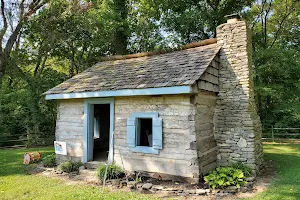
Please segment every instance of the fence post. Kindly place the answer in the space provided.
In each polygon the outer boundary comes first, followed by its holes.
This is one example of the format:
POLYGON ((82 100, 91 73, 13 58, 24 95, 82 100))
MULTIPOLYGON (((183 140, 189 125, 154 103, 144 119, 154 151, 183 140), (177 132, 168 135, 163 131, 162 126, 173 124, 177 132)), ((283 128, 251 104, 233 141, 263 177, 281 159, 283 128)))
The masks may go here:
POLYGON ((274 135, 273 126, 271 127, 272 129, 272 140, 274 143, 274 135))

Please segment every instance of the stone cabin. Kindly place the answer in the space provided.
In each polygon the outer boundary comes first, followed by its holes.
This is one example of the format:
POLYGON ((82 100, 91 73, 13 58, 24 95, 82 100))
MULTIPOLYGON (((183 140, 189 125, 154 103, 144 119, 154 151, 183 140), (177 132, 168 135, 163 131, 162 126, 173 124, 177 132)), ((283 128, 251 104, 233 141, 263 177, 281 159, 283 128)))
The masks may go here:
POLYGON ((228 17, 227 23, 218 26, 216 38, 190 44, 168 53, 145 53, 113 57, 101 62, 46 92, 46 99, 56 99, 59 103, 56 126, 56 141, 66 142, 67 150, 67 155, 57 155, 58 160, 79 160, 85 163, 94 162, 114 162, 128 171, 143 171, 163 177, 177 177, 196 182, 200 177, 218 166, 223 166, 235 162, 241 162, 251 167, 256 172, 262 163, 261 123, 256 111, 251 73, 252 61, 251 37, 244 21, 240 21, 235 15, 228 17))

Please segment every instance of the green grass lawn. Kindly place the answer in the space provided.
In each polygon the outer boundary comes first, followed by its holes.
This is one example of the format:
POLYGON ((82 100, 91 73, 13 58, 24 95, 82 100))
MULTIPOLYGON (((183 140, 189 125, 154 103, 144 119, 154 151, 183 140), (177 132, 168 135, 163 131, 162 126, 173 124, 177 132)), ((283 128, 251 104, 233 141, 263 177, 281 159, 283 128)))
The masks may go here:
POLYGON ((275 180, 274 180, 269 188, 264 192, 258 195, 257 195, 255 199, 274 200, 300 200, 300 144, 278 144, 265 144, 264 147, 265 156, 265 160, 271 160, 275 162, 276 174, 275 180))
MULTIPOLYGON (((63 181, 40 176, 30 175, 27 174, 27 166, 22 165, 23 153, 31 151, 40 151, 44 155, 50 154, 53 152, 53 148, 41 148, 39 149, 0 150, 0 199, 51 199, 149 199, 152 197, 135 193, 125 192, 111 192, 105 191, 103 195, 102 192, 101 187, 98 186, 68 185, 63 181)), ((264 144, 265 160, 273 160, 276 164, 276 177, 269 188, 264 192, 257 195, 254 199, 267 199, 274 200, 278 199, 285 200, 293 200, 300 199, 300 144, 264 144)))
POLYGON ((23 155, 25 152, 36 151, 40 151, 43 155, 47 155, 53 153, 53 148, 41 148, 37 149, 30 149, 8 150, 0 150, 0 199, 12 199, 16 200, 23 199, 41 199, 45 200, 52 199, 58 200, 71 199, 149 199, 152 197, 136 193, 126 192, 111 192, 105 191, 102 195, 102 190, 100 186, 68 185, 63 181, 35 175, 30 175, 26 174, 28 167, 23 165, 23 155))

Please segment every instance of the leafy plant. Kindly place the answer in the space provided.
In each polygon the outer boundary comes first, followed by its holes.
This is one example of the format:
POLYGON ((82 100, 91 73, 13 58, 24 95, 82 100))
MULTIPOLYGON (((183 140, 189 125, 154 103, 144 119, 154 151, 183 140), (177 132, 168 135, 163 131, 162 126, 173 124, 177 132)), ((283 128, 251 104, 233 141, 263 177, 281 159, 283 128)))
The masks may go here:
POLYGON ((116 179, 122 177, 124 174, 124 170, 120 167, 114 164, 107 165, 103 164, 98 167, 97 170, 97 176, 98 176, 100 180, 104 180, 105 176, 105 172, 106 174, 106 179, 110 180, 111 179, 116 179), (106 170, 107 167, 107 172, 106 170))
POLYGON ((235 186, 238 188, 240 188, 240 186, 246 184, 245 177, 243 171, 239 169, 236 169, 232 167, 218 167, 218 168, 204 177, 205 182, 209 184, 213 189, 219 188, 223 188, 229 186, 235 186))
POLYGON ((67 162, 63 162, 58 165, 57 169, 61 171, 69 173, 71 172, 75 172, 79 171, 79 167, 83 165, 83 163, 79 162, 69 161, 65 161, 67 162))
POLYGON ((42 159, 42 163, 44 167, 51 167, 55 166, 56 162, 56 154, 53 154, 49 155, 45 157, 42 159))
POLYGON ((139 171, 136 175, 135 182, 136 180, 136 183, 142 182, 142 176, 141 178, 140 173, 139 171))
POLYGON ((246 165, 240 162, 236 162, 238 163, 234 163, 232 166, 233 168, 242 170, 245 176, 247 177, 251 176, 252 172, 250 168, 246 165))

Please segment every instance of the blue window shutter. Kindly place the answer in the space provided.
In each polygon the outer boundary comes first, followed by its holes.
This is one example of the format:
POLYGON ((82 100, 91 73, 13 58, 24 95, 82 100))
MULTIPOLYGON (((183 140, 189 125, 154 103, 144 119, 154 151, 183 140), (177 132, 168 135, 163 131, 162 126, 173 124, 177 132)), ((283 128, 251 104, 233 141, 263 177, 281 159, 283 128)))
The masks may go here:
POLYGON ((129 119, 128 117, 127 124, 127 143, 129 147, 134 147, 132 148, 136 147, 136 131, 135 133, 136 127, 135 128, 136 122, 136 118, 132 117, 130 117, 129 119))
POLYGON ((154 117, 153 120, 153 148, 156 149, 162 149, 162 119, 159 117, 154 117))

